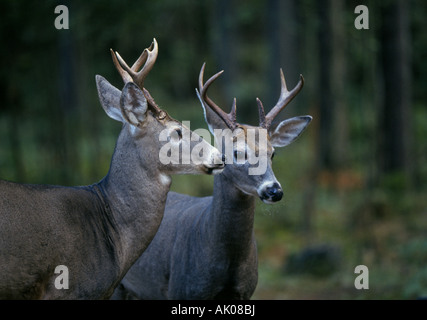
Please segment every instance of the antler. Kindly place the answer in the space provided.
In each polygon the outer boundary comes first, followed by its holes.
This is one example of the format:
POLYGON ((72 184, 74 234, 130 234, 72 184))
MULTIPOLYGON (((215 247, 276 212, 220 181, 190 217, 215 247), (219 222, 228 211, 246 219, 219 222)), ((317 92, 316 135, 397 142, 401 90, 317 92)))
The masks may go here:
POLYGON ((270 111, 266 116, 264 110, 264 109, 261 101, 257 98, 258 108, 259 108, 260 126, 266 129, 268 129, 274 119, 292 100, 299 92, 302 88, 304 83, 304 79, 302 75, 300 75, 300 79, 297 85, 290 91, 288 91, 284 75, 282 69, 280 69, 281 85, 281 93, 279 99, 274 107, 270 111))
POLYGON ((148 74, 152 69, 157 58, 158 52, 158 47, 157 42, 155 38, 153 38, 153 41, 149 48, 144 49, 144 50, 140 56, 130 68, 124 60, 116 50, 115 54, 111 48, 110 51, 112 56, 113 62, 117 70, 121 76, 125 84, 128 82, 133 82, 139 86, 142 90, 149 104, 154 110, 157 114, 159 119, 163 119, 166 115, 166 113, 160 109, 146 88, 144 88, 144 81, 148 74), (140 71, 137 70, 143 67, 140 71))
POLYGON ((112 49, 110 49, 115 67, 116 67, 124 82, 125 83, 129 82, 133 82, 138 85, 142 90, 144 82, 146 77, 150 71, 153 67, 157 57, 158 53, 158 47, 156 39, 154 38, 152 43, 149 48, 145 49, 140 56, 132 66, 131 69, 117 51, 114 53, 112 49), (143 67, 140 71, 137 70, 143 67))
POLYGON ((215 80, 223 73, 223 70, 219 72, 214 75, 203 85, 203 79, 205 67, 206 63, 204 63, 201 69, 199 76, 199 88, 200 92, 196 90, 200 99, 205 106, 206 107, 210 107, 216 114, 222 118, 228 127, 233 131, 238 125, 236 121, 236 98, 234 98, 233 104, 230 113, 225 112, 210 99, 207 95, 207 91, 209 87, 213 82, 215 80))

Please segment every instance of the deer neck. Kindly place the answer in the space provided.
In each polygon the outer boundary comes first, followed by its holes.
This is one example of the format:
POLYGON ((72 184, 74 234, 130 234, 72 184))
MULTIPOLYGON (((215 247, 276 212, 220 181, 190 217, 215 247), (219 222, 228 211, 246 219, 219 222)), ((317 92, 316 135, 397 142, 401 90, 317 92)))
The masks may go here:
POLYGON ((238 254, 245 254, 253 240, 254 213, 255 211, 255 197, 246 194, 239 190, 224 174, 220 174, 214 177, 214 190, 212 202, 211 217, 214 221, 215 228, 210 228, 219 239, 217 239, 218 243, 224 244, 224 249, 229 250, 233 255, 238 254))
POLYGON ((115 232, 118 236, 118 254, 123 268, 128 268, 142 253, 149 244, 157 231, 163 216, 166 196, 170 188, 170 177, 161 173, 158 168, 158 152, 153 143, 151 134, 146 134, 137 141, 128 138, 130 133, 124 127, 119 136, 112 159, 109 173, 98 185, 104 197, 104 201, 113 218, 115 232), (145 155, 141 157, 137 143, 144 146, 145 155))

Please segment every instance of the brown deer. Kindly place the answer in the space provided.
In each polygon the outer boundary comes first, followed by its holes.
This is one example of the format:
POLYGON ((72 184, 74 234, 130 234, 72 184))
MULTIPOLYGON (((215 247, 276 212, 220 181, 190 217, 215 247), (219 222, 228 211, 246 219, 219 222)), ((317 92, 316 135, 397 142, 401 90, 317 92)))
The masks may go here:
POLYGON ((155 38, 153 44, 143 52, 131 69, 119 55, 112 52, 113 61, 125 84, 121 92, 102 77, 97 75, 96 80, 100 102, 108 116, 123 123, 116 145, 108 174, 99 182, 88 186, 71 187, 21 184, 0 180, 0 299, 94 299, 109 298, 115 288, 130 267, 146 248, 154 236, 162 220, 166 198, 171 182, 170 174, 207 174, 220 172, 224 165, 219 151, 183 126, 159 108, 143 84, 157 57, 158 47, 155 38), (192 148, 201 144, 204 151, 203 161, 197 165, 176 163, 163 164, 159 158, 159 149, 167 143, 192 148), (59 275, 54 272, 57 266, 66 266, 68 273, 67 287, 57 285, 56 281, 59 275), (159 134, 166 131, 169 135, 168 141, 160 141, 159 134))
POLYGON ((298 93, 303 85, 303 76, 294 89, 288 91, 282 70, 280 71, 281 83, 281 94, 277 103, 266 116, 261 101, 257 98, 260 122, 258 127, 241 124, 236 121, 236 99, 230 113, 226 113, 207 96, 207 90, 212 83, 222 72, 217 73, 203 84, 204 64, 199 77, 199 90, 198 95, 205 113, 205 119, 218 144, 223 139, 233 146, 231 154, 225 154, 235 162, 227 165, 223 172, 215 177, 213 195, 209 197, 194 197, 173 192, 168 194, 164 218, 158 231, 148 248, 131 268, 115 291, 113 299, 249 299, 255 290, 258 276, 256 243, 253 228, 256 197, 267 203, 273 203, 282 199, 283 191, 272 170, 272 161, 274 154, 274 148, 287 146, 297 138, 312 120, 311 116, 300 116, 282 121, 276 126, 272 126, 272 121, 298 93), (267 160, 267 165, 263 173, 251 174, 250 170, 253 166, 249 160, 263 151, 267 160), (259 137, 267 133, 267 139, 263 146, 260 140, 256 144, 248 138, 251 132, 259 137), (232 130, 232 134, 222 135, 223 130, 232 130))

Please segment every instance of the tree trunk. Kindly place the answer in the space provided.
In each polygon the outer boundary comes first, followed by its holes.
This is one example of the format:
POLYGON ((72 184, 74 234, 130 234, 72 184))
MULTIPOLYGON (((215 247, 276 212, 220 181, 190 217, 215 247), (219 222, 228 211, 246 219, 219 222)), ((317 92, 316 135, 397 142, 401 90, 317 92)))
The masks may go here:
POLYGON ((401 0, 387 2, 381 9, 382 21, 381 38, 382 66, 384 81, 384 97, 381 111, 379 115, 380 141, 380 161, 379 165, 380 179, 393 176, 401 178, 392 181, 398 182, 399 186, 408 186, 411 180, 411 169, 410 157, 411 135, 410 115, 411 111, 411 66, 409 8, 409 2, 401 0))
POLYGON ((335 121, 332 126, 334 141, 330 143, 334 148, 332 164, 335 168, 344 168, 347 164, 348 160, 348 135, 349 133, 347 107, 346 90, 348 86, 348 81, 346 78, 346 59, 347 53, 346 32, 344 27, 345 23, 345 3, 341 0, 331 0, 331 5, 332 33, 332 72, 331 86, 333 89, 334 113, 333 117, 335 121))
MULTIPOLYGON (((58 85, 59 97, 59 104, 60 108, 56 112, 57 117, 54 121, 54 126, 55 136, 52 140, 54 149, 58 150, 57 157, 57 165, 63 167, 60 171, 60 179, 59 183, 64 184, 74 184, 74 173, 77 169, 77 161, 76 156, 77 152, 75 144, 77 139, 77 131, 72 130, 77 127, 76 107, 76 97, 75 74, 74 45, 71 30, 64 30, 59 36, 58 43, 59 65, 58 85)), ((57 106, 54 102, 53 106, 57 106)))
POLYGON ((334 99, 332 99, 332 89, 331 85, 332 69, 332 45, 331 8, 331 0, 315 2, 317 3, 318 16, 320 25, 318 29, 319 59, 318 97, 319 101, 319 111, 318 116, 319 132, 318 151, 320 168, 328 170, 333 168, 332 154, 333 155, 334 138, 332 130, 334 121, 334 99))
MULTIPOLYGON (((233 1, 224 0, 220 0, 214 2, 210 23, 211 27, 211 35, 212 51, 216 60, 214 72, 218 72, 215 70, 225 70, 219 82, 215 85, 222 88, 225 93, 226 98, 231 98, 225 102, 227 106, 231 107, 231 99, 235 94, 234 88, 235 84, 235 74, 236 67, 235 48, 236 42, 234 18, 234 8, 233 1)), ((208 79, 207 74, 205 81, 208 79)))
MULTIPOLYGON (((273 106, 277 101, 280 90, 280 84, 279 71, 282 67, 289 89, 296 85, 299 79, 299 74, 301 74, 299 56, 299 51, 298 2, 294 0, 284 1, 272 0, 267 1, 267 33, 266 37, 268 41, 267 45, 269 57, 268 66, 268 74, 269 84, 268 88, 269 92, 268 96, 264 102, 266 106, 273 106)), ((292 102, 293 107, 287 112, 280 113, 275 121, 290 117, 290 114, 299 114, 299 108, 297 107, 299 98, 292 102)))

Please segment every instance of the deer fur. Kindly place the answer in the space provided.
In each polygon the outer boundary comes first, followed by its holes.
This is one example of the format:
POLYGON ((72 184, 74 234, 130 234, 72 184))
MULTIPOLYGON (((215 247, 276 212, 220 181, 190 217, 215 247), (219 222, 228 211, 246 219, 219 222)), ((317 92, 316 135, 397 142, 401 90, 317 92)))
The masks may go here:
POLYGON ((166 142, 159 142, 158 135, 163 130, 189 130, 163 112, 161 121, 149 107, 142 90, 132 82, 127 82, 121 92, 101 76, 97 76, 96 81, 101 105, 110 117, 123 123, 116 145, 108 174, 100 182, 87 186, 71 187, 21 184, 0 180, 0 299, 98 299, 109 298, 115 288, 130 267, 148 246, 157 231, 163 216, 166 198, 171 182, 170 175, 182 173, 203 174, 220 171, 222 167, 220 153, 199 137, 193 141, 174 141, 181 144, 190 143, 191 147, 201 142, 207 152, 203 162, 199 165, 163 164, 159 162, 159 149, 166 142), (56 289, 55 280, 58 275, 53 272, 58 265, 65 265, 69 271, 69 289, 56 289))

